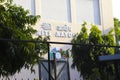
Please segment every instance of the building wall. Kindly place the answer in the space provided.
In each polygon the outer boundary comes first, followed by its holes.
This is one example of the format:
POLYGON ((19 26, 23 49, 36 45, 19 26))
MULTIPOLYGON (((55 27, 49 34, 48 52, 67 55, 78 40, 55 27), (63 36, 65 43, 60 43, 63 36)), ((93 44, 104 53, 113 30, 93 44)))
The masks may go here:
MULTIPOLYGON (((59 3, 55 2, 53 1, 55 0, 51 0, 54 2, 51 2, 50 12, 54 14, 53 15, 49 14, 49 11, 48 12, 48 16, 53 16, 55 15, 59 18, 57 19, 47 17, 49 18, 46 18, 42 17, 42 13, 43 12, 45 12, 44 9, 42 10, 42 1, 43 1, 45 0, 40 0, 35 2, 36 4, 36 12, 34 12, 38 15, 41 15, 41 19, 44 20, 55 21, 53 20, 60 22, 66 22, 75 24, 79 24, 80 25, 85 21, 89 23, 95 24, 101 26, 102 26, 102 30, 103 34, 107 33, 112 27, 113 29, 113 20, 112 5, 112 0, 63 0, 64 2, 63 7, 61 8, 60 8, 61 9, 64 7, 64 10, 60 10, 62 11, 58 10, 57 13, 55 13, 56 11, 55 9, 51 9, 51 7, 53 7, 57 9, 62 5, 56 5, 54 5, 59 3), (62 15, 63 13, 64 15, 64 16, 62 15), (60 17, 62 19, 59 19, 60 17)), ((60 3, 62 4, 62 2, 58 2, 60 3)), ((44 17, 45 15, 45 14, 43 15, 44 17)), ((48 9, 49 10, 49 6, 48 9)), ((47 3, 47 0, 46 1, 47 3)), ((47 8, 46 9, 47 11, 47 8)))
POLYGON ((84 22, 82 21, 86 21, 91 23, 100 24, 100 17, 99 10, 100 12, 99 7, 99 1, 97 0, 53 0, 48 2, 48 0, 39 0, 41 1, 36 1, 36 8, 37 6, 36 13, 37 15, 41 15, 41 19, 53 20, 62 21, 73 23, 80 23, 80 24, 84 22), (49 2, 49 6, 48 4, 49 2))
MULTIPOLYGON (((107 33, 112 27, 113 29, 113 23, 112 6, 112 0, 14 0, 15 3, 20 5, 24 7, 25 9, 29 9, 30 10, 30 14, 35 15, 40 15, 41 17, 41 18, 34 27, 34 28, 38 30, 38 32, 33 36, 43 35, 41 36, 46 36, 50 35, 50 41, 57 42, 70 42, 72 38, 72 34, 73 35, 80 32, 81 26, 81 24, 85 21, 88 23, 87 28, 90 29, 90 23, 98 25, 99 29, 104 33, 107 33), (61 27, 63 28, 62 30, 58 29, 58 27, 61 28, 61 27)), ((76 80, 79 80, 80 77, 79 76, 80 74, 74 70, 72 69, 69 71, 72 73, 70 73, 72 80, 74 80, 76 77, 76 80)), ((70 48, 71 50, 71 46, 67 45, 59 45, 53 44, 50 46, 50 50, 51 49, 57 46, 58 47, 62 47, 60 48, 66 49, 70 48)), ((32 75, 22 75, 20 74, 25 74, 24 70, 19 74, 20 75, 16 74, 17 76, 21 76, 25 77, 23 79, 30 77, 34 76, 32 77, 38 78, 38 74, 32 75)), ((38 68, 36 68, 36 71, 38 71, 38 68)), ((70 63, 70 67, 71 65, 73 63, 70 63)), ((33 80, 32 78, 28 80, 33 80)), ((72 59, 69 60, 72 61, 72 59)), ((47 56, 46 57, 47 59, 47 56)), ((29 74, 29 71, 28 72, 29 74)))
POLYGON ((84 22, 84 21, 88 21, 87 22, 99 25, 103 27, 103 28, 102 32, 103 31, 105 34, 107 29, 112 27, 113 29, 113 21, 112 4, 112 0, 50 0, 52 1, 46 0, 23 0, 25 1, 21 0, 14 0, 14 3, 18 4, 19 5, 20 5, 26 9, 29 9, 31 14, 34 15, 40 15, 42 20, 47 20, 51 21, 56 20, 54 21, 64 22, 80 24, 84 22))
POLYGON ((107 33, 112 27, 113 29, 114 24, 113 19, 112 4, 112 0, 99 0, 100 4, 100 8, 101 20, 101 24, 103 28, 103 30, 102 28, 103 33, 107 33))

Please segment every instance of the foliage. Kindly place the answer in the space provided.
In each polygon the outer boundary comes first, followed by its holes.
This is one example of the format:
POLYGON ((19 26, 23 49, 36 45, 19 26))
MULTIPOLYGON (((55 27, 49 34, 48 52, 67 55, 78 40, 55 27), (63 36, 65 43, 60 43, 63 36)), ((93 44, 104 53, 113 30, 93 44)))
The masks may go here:
MULTIPOLYGON (((120 20, 116 18, 114 18, 114 22, 115 34, 116 42, 117 46, 120 46, 120 20)), ((115 65, 117 77, 118 76, 120 75, 120 61, 118 61, 115 65)), ((119 54, 120 54, 120 48, 116 48, 116 53, 119 54)))
POLYGON ((114 18, 114 22, 115 34, 116 40, 118 45, 118 41, 120 40, 120 21, 118 19, 114 18))
POLYGON ((114 49, 112 48, 96 46, 91 46, 94 45, 115 45, 114 42, 114 38, 112 34, 112 32, 111 30, 108 34, 104 34, 104 36, 101 31, 97 28, 99 27, 95 25, 91 25, 90 33, 88 35, 86 27, 87 25, 85 22, 82 26, 82 28, 79 34, 75 34, 77 35, 72 39, 72 41, 70 42, 79 44, 81 45, 73 45, 72 48, 73 62, 72 66, 73 68, 76 67, 79 72, 80 70, 81 74, 85 80, 96 80, 97 77, 100 77, 101 79, 102 80, 108 80, 108 75, 105 74, 112 73, 110 74, 111 76, 114 72, 113 68, 114 69, 112 64, 106 63, 100 63, 98 59, 98 56, 103 55, 107 55, 112 54, 114 53, 114 49))
MULTIPOLYGON (((33 66, 38 60, 39 54, 42 54, 47 52, 47 44, 38 43, 26 42, 12 42, 0 41, 0 76, 6 76, 16 74, 14 73, 19 72, 22 67, 25 66, 25 68, 31 68, 31 71, 33 66)), ((7 2, 5 3, 0 4, 0 38, 3 39, 21 40, 33 40, 46 41, 49 39, 47 38, 43 38, 39 36, 39 37, 35 38, 31 37, 33 36, 33 34, 37 31, 32 28, 33 26, 40 17, 41 16, 37 16, 29 15, 29 11, 27 10, 25 11, 21 6, 17 7, 17 6, 12 4, 12 3, 7 2)), ((3 1, 3 0, 0 1, 0 2, 3 1)))
POLYGON ((61 56, 66 57, 64 58, 69 58, 69 49, 66 50, 60 49, 61 56))

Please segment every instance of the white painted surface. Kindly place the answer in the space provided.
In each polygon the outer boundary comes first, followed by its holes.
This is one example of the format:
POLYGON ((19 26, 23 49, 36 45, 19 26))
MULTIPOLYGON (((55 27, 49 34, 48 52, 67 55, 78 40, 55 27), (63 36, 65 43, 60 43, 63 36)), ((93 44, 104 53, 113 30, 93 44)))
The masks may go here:
POLYGON ((120 9, 119 11, 120 5, 120 0, 112 0, 112 3, 113 7, 112 5, 113 9, 113 15, 114 17, 119 19, 120 21, 120 9))
POLYGON ((16 73, 15 75, 11 76, 9 76, 9 78, 10 79, 6 79, 6 77, 2 78, 4 77, 0 77, 0 80, 7 80, 11 79, 9 80, 35 80, 33 79, 39 80, 38 67, 38 65, 35 65, 34 68, 35 69, 35 73, 31 73, 31 70, 29 69, 30 70, 22 68, 20 72, 21 73, 16 73))

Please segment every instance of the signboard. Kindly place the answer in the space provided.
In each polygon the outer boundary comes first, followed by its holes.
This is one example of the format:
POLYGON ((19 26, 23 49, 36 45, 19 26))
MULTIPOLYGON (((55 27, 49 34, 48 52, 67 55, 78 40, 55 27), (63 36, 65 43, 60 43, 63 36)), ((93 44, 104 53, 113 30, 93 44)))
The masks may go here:
POLYGON ((64 25, 51 26, 51 24, 49 23, 42 23, 40 26, 41 29, 35 34, 38 36, 51 36, 63 38, 71 38, 76 34, 71 32, 71 27, 65 24, 66 25, 64 25), (52 28, 55 27, 55 30, 52 28), (54 30, 54 34, 53 32, 54 30))

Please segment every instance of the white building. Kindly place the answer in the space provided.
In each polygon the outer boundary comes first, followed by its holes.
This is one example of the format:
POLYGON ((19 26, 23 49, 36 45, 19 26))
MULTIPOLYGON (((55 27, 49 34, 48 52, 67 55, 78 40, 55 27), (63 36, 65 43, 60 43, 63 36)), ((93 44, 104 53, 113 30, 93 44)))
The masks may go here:
MULTIPOLYGON (((30 14, 35 15, 40 15, 41 17, 41 18, 37 23, 35 27, 38 31, 37 35, 48 36, 50 36, 50 40, 54 42, 70 42, 71 38, 72 40, 72 35, 73 35, 78 32, 80 32, 81 25, 85 20, 88 24, 88 28, 89 28, 89 24, 94 24, 98 25, 98 27, 102 30, 103 34, 108 32, 112 27, 113 29, 113 22, 112 5, 112 0, 14 0, 14 4, 15 3, 18 5, 20 5, 26 9, 28 9, 30 10, 30 14)), ((33 80, 35 76, 35 78, 39 78, 38 75, 38 71, 34 77, 32 73, 32 76, 28 74, 27 74, 23 69, 22 74, 16 74, 13 78, 17 77, 19 79, 17 80, 21 80, 22 77, 24 79, 22 80, 27 80, 28 78, 31 80, 33 80)), ((80 80, 79 74, 78 74, 72 70, 71 69, 72 73, 71 76, 71 80, 80 80)), ((61 47, 67 49, 65 48, 69 48, 72 46, 67 46, 67 47, 62 45, 58 45, 54 44, 56 45, 52 45, 51 49, 54 47, 61 47)), ((36 70, 38 70, 37 68, 36 70)))

